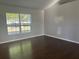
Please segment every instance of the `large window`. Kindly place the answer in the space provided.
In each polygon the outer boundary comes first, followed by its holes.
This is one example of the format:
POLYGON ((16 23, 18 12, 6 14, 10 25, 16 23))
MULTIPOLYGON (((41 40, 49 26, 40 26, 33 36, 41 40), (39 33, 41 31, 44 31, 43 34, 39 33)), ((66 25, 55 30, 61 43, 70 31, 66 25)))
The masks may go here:
POLYGON ((15 13, 6 13, 6 14, 7 28, 8 34, 13 34, 26 33, 31 31, 31 14, 27 14, 15 13))

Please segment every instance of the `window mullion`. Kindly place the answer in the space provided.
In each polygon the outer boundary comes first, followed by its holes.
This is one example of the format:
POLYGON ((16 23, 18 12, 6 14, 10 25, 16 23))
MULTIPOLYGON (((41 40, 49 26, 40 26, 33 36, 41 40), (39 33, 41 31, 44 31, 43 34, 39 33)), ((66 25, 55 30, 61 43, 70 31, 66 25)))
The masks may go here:
POLYGON ((21 32, 21 24, 20 13, 19 14, 19 24, 20 34, 21 32))

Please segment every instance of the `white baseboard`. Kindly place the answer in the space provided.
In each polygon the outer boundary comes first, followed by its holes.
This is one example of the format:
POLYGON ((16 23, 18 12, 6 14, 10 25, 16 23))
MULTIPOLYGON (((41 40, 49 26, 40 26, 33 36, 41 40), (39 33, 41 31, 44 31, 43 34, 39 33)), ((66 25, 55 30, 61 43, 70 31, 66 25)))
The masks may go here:
POLYGON ((79 44, 79 42, 67 39, 59 37, 53 36, 54 35, 43 34, 39 34, 41 35, 36 35, 23 38, 11 40, 3 42, 0 42, 0 44, 2 44, 12 42, 22 40, 35 37, 40 36, 46 35, 47 36, 55 38, 62 40, 63 40, 74 43, 79 44))
POLYGON ((44 34, 47 36, 59 39, 63 40, 74 43, 79 44, 79 42, 67 39, 59 37, 57 37, 52 35, 44 34))
POLYGON ((31 38, 41 36, 45 35, 43 34, 39 34, 41 35, 36 35, 23 38, 11 40, 3 42, 0 42, 0 44, 2 44, 12 42, 22 40, 31 38))

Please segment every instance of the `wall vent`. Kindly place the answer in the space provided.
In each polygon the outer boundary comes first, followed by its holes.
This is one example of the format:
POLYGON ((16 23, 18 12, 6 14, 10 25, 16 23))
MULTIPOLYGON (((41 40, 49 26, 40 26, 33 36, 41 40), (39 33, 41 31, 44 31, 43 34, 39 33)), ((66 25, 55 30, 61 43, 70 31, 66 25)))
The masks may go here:
POLYGON ((59 3, 60 5, 71 2, 75 1, 77 0, 60 0, 59 3))

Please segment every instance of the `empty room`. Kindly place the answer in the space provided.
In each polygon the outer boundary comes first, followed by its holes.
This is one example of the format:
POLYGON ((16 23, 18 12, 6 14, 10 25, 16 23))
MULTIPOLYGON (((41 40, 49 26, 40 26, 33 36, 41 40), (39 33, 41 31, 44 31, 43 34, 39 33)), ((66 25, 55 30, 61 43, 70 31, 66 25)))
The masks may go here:
POLYGON ((0 0, 0 59, 79 59, 79 0, 0 0))

